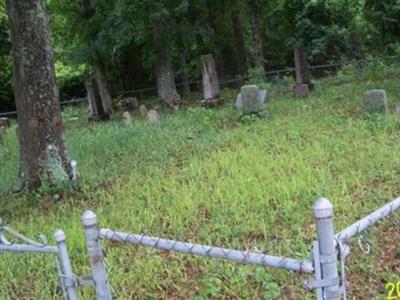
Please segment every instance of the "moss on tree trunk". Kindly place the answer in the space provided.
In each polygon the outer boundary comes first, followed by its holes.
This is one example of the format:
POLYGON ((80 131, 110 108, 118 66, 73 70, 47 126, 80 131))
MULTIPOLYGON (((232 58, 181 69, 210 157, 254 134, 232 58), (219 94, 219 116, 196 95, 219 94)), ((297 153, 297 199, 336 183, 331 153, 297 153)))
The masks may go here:
POLYGON ((67 151, 64 140, 63 127, 60 111, 59 93, 57 89, 53 59, 53 52, 49 32, 48 19, 42 0, 7 0, 7 10, 10 21, 12 48, 14 67, 14 91, 18 117, 18 136, 20 147, 21 160, 20 175, 23 185, 30 189, 35 189, 44 183, 57 184, 61 181, 69 180, 71 172, 67 151))

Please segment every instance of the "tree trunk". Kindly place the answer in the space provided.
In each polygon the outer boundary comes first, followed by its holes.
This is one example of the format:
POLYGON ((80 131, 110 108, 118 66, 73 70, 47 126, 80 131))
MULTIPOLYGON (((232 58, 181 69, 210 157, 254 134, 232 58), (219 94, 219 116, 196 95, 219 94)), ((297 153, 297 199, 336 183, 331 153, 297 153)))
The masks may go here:
POLYGON ((97 67, 96 68, 96 72, 95 74, 98 92, 100 96, 103 109, 105 115, 110 115, 112 111, 112 98, 108 82, 105 74, 102 69, 103 68, 97 67))
POLYGON ((109 119, 109 115, 105 114, 103 107, 103 106, 100 95, 98 90, 97 83, 95 76, 91 76, 93 77, 88 78, 85 83, 87 94, 89 105, 89 113, 90 111, 89 121, 98 121, 102 120, 109 119))
POLYGON ((189 79, 187 67, 186 58, 185 54, 181 54, 180 57, 181 61, 183 88, 183 97, 186 99, 190 99, 191 93, 191 91, 189 79))
POLYGON ((239 74, 243 76, 247 73, 247 59, 245 47, 245 42, 244 38, 242 21, 240 15, 240 11, 238 10, 233 10, 231 15, 234 33, 236 48, 236 52, 238 68, 239 74))
POLYGON ((154 25, 153 36, 157 51, 156 55, 157 55, 155 67, 155 71, 157 79, 157 88, 158 96, 160 100, 172 107, 176 108, 179 106, 181 98, 177 92, 175 82, 175 76, 172 64, 172 59, 170 51, 170 45, 166 33, 166 27, 164 23, 161 22, 154 25))
POLYGON ((306 51, 305 47, 302 43, 298 43, 295 47, 294 54, 295 65, 296 79, 296 83, 299 84, 305 84, 310 85, 311 81, 311 77, 310 73, 308 60, 306 51))
POLYGON ((205 104, 217 101, 219 97, 219 84, 213 56, 211 55, 205 55, 201 56, 202 66, 202 80, 203 86, 204 104, 205 104))
POLYGON ((256 67, 259 67, 263 69, 261 70, 265 70, 265 65, 263 47, 262 42, 261 25, 261 21, 258 12, 258 6, 256 5, 256 1, 253 1, 254 3, 249 4, 253 7, 250 7, 251 15, 251 25, 252 31, 254 38, 254 59, 256 67))
POLYGON ((72 175, 71 168, 64 139, 62 119, 61 120, 59 94, 56 84, 52 47, 48 27, 48 19, 42 0, 7 0, 7 10, 10 22, 14 71, 14 90, 18 119, 18 137, 20 146, 21 162, 20 170, 21 184, 29 189, 35 189, 45 182, 52 184, 56 184, 60 182, 70 180, 72 175))

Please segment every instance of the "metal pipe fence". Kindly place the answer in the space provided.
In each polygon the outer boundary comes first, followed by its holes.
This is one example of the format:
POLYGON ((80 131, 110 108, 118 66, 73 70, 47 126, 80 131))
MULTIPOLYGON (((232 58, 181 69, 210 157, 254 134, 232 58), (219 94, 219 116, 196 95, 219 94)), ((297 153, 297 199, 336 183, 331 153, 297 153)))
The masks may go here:
POLYGON ((22 254, 34 254, 51 255, 55 260, 55 264, 58 272, 58 276, 63 293, 63 298, 67 300, 77 300, 78 298, 76 290, 76 286, 74 283, 74 277, 70 260, 66 245, 66 237, 63 231, 59 229, 55 231, 54 236, 58 246, 48 246, 44 236, 40 236, 41 241, 38 242, 31 239, 11 228, 3 225, 2 217, 0 220, 0 254, 6 252, 22 254), (6 238, 6 234, 10 235, 13 238, 25 242, 25 244, 20 244, 13 242, 6 238))
POLYGON ((148 247, 156 249, 231 261, 237 263, 257 265, 308 274, 312 274, 313 278, 304 283, 304 287, 309 290, 315 290, 316 300, 333 300, 346 299, 346 258, 350 252, 350 247, 346 244, 350 239, 366 230, 392 213, 400 209, 400 197, 393 200, 375 211, 334 235, 333 214, 333 207, 329 199, 321 198, 316 201, 313 207, 313 213, 316 225, 317 240, 313 243, 310 259, 301 259, 268 255, 263 253, 208 246, 181 241, 117 231, 105 228, 99 228, 96 215, 90 210, 84 212, 82 216, 82 222, 88 256, 92 275, 82 278, 74 275, 66 245, 66 237, 63 231, 57 229, 54 234, 57 246, 49 246, 44 240, 37 242, 4 225, 0 218, 0 252, 29 253, 56 255, 56 265, 64 299, 77 300, 79 296, 78 289, 82 286, 89 286, 93 288, 98 300, 112 300, 112 290, 109 280, 101 240, 117 243, 124 243, 148 247), (23 242, 27 244, 15 244, 6 239, 6 233, 23 242))

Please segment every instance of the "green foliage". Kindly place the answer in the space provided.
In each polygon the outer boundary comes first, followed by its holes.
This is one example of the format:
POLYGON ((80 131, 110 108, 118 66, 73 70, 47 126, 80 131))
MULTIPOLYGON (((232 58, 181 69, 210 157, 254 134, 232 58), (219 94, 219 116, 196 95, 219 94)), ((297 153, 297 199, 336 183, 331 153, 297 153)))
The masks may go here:
POLYGON ((12 98, 11 75, 11 65, 12 65, 10 53, 11 47, 9 39, 8 26, 8 19, 5 10, 4 6, 0 5, 0 111, 4 110, 8 110, 12 108, 13 104, 12 98))
POLYGON ((266 82, 265 72, 262 67, 258 67, 256 68, 250 68, 246 77, 246 84, 253 84, 257 85, 260 89, 264 89, 268 91, 272 90, 271 89, 271 85, 266 82))
MULTIPOLYGON (((161 123, 150 125, 135 113, 133 126, 125 127, 117 113, 111 122, 87 125, 86 108, 68 108, 62 114, 67 127, 66 138, 72 157, 78 161, 78 170, 82 179, 79 189, 74 192, 67 190, 60 193, 60 201, 55 202, 51 190, 43 190, 35 194, 9 194, 18 170, 18 149, 13 125, 0 148, 0 213, 6 223, 34 238, 39 232, 51 237, 56 227, 66 231, 74 272, 81 277, 89 273, 80 219, 83 210, 90 208, 98 214, 100 225, 128 231, 225 247, 262 251, 270 254, 306 257, 315 234, 311 207, 315 199, 322 195, 332 199, 335 210, 335 227, 338 231, 399 194, 398 179, 400 169, 399 146, 400 128, 392 113, 385 117, 365 117, 362 112, 362 96, 365 90, 380 87, 388 92, 392 112, 394 103, 399 98, 398 79, 388 79, 384 81, 369 81, 326 87, 323 94, 312 93, 308 99, 296 100, 290 97, 274 98, 268 105, 269 117, 249 124, 238 123, 237 112, 232 108, 235 92, 224 92, 226 106, 216 109, 191 108, 180 113, 161 111, 161 123)), ((119 299, 129 299, 132 294, 138 298, 159 299, 171 297, 185 299, 231 298, 283 299, 288 298, 312 299, 312 295, 304 291, 298 277, 292 273, 176 254, 149 251, 144 248, 121 247, 104 242, 110 274, 110 281, 119 299)), ((32 256, 18 256, 2 255, 0 289, 12 299, 41 298, 52 299, 60 296, 52 258, 32 256)), ((366 299, 385 292, 380 283, 391 277, 381 259, 396 260, 391 251, 374 251, 368 256, 359 255, 355 246, 355 254, 348 266, 349 276, 370 282, 369 289, 351 289, 351 297, 366 299)), ((373 249, 392 249, 395 222, 385 222, 369 234, 373 249)), ((81 299, 93 299, 93 294, 87 289, 81 289, 81 299)))

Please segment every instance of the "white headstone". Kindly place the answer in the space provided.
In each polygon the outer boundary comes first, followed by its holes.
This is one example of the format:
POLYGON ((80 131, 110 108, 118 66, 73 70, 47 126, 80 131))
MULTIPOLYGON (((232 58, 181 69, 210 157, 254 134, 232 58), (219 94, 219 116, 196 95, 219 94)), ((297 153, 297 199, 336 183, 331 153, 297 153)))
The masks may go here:
POLYGON ((159 121, 159 119, 158 112, 156 110, 152 109, 147 112, 147 117, 149 122, 151 123, 155 123, 159 121))
POLYGON ((260 112, 264 108, 264 104, 268 99, 268 95, 266 90, 259 90, 256 85, 249 85, 241 87, 241 91, 237 97, 235 105, 238 109, 242 109, 245 114, 252 113, 260 112))

